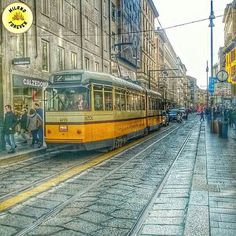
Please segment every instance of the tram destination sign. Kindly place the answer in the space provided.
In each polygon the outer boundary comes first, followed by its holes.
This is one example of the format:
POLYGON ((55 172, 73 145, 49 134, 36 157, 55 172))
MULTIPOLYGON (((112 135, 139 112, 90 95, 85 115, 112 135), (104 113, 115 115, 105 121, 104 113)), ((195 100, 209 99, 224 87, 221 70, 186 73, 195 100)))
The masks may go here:
POLYGON ((30 63, 30 57, 26 57, 22 58, 15 58, 12 60, 12 64, 15 65, 29 65, 30 63))

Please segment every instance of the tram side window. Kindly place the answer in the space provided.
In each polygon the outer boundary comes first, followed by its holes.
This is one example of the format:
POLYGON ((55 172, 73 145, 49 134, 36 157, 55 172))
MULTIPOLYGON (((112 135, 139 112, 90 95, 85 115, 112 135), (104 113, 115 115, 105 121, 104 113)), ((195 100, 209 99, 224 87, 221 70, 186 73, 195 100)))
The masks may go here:
POLYGON ((125 96, 126 98, 125 90, 118 90, 118 88, 115 92, 115 106, 116 110, 121 111, 127 110, 126 109, 126 101, 125 96))
POLYGON ((141 95, 141 110, 145 110, 145 97, 141 95))
POLYGON ((103 86, 95 85, 94 88, 94 107, 95 111, 100 111, 104 110, 103 103, 103 86))
POLYGON ((126 110, 126 101, 125 96, 126 98, 125 94, 126 96, 125 91, 126 90, 122 90, 121 93, 120 97, 121 96, 120 98, 121 102, 121 109, 122 111, 126 110))
POLYGON ((108 111, 112 111, 113 109, 113 100, 112 87, 105 87, 104 90, 105 106, 105 110, 108 111))
POLYGON ((152 101, 151 97, 148 97, 149 110, 152 110, 152 101))
POLYGON ((127 94, 127 110, 130 111, 132 110, 132 94, 128 93, 127 94))
POLYGON ((120 90, 116 90, 115 93, 115 109, 119 111, 121 110, 121 91, 120 90))

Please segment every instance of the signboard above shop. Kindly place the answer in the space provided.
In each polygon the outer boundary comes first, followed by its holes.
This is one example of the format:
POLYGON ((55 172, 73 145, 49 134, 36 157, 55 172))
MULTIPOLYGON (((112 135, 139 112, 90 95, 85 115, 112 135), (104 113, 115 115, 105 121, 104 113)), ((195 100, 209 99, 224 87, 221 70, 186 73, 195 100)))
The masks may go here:
POLYGON ((15 65, 29 65, 30 63, 30 57, 26 57, 22 58, 15 58, 12 60, 12 64, 15 65))
POLYGON ((15 75, 15 74, 11 77, 13 77, 13 85, 14 87, 18 87, 25 88, 23 87, 40 88, 44 88, 48 86, 48 81, 47 81, 40 79, 29 77, 19 75, 15 75))

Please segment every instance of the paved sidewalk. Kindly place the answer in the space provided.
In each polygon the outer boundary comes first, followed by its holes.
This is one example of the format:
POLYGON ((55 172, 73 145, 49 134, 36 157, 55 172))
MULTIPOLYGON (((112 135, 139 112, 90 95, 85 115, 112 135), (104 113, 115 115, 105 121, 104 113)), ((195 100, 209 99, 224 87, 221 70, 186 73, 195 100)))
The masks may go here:
POLYGON ((163 188, 157 197, 146 218, 142 225, 138 235, 185 235, 192 236, 196 235, 203 236, 211 235, 216 236, 236 236, 236 141, 230 137, 226 139, 219 138, 217 134, 210 133, 210 127, 205 123, 197 124, 191 137, 180 156, 174 164, 174 167, 167 180, 163 188))
POLYGON ((28 143, 24 143, 24 141, 21 137, 16 134, 15 136, 16 146, 17 144, 16 152, 11 154, 8 153, 7 150, 0 151, 0 161, 4 159, 14 158, 27 157, 31 157, 37 154, 43 153, 46 151, 46 147, 37 148, 37 146, 36 144, 34 148, 30 145, 32 141, 30 138, 27 142, 28 143))

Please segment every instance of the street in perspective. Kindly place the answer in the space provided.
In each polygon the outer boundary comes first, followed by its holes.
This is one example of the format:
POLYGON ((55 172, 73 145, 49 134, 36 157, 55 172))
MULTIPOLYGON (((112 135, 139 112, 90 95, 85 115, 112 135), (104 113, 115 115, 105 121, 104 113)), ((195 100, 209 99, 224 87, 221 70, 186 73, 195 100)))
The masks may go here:
POLYGON ((61 0, 21 1, 5 0, 0 2, 1 17, 0 50, 0 235, 7 236, 39 235, 64 236, 157 236, 161 235, 208 236, 236 236, 236 0, 200 0, 194 10, 189 0, 177 1, 165 0, 115 0, 93 1, 61 0), (189 33, 183 35, 182 30, 189 33))

